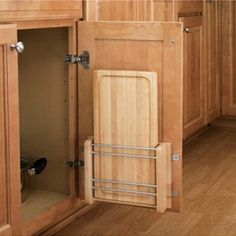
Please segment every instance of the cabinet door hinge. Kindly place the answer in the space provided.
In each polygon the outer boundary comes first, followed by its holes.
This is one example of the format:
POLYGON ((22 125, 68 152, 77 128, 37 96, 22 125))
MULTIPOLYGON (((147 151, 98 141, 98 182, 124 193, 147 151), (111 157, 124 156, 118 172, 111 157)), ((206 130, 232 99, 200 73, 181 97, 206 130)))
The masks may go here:
POLYGON ((89 66, 90 60, 89 52, 88 51, 84 51, 82 54, 78 55, 73 55, 69 54, 65 56, 65 62, 71 64, 76 64, 78 63, 83 66, 83 68, 87 70, 88 68, 89 70, 90 64, 89 66))
POLYGON ((80 160, 79 161, 77 160, 72 160, 74 161, 70 160, 68 161, 66 161, 66 167, 69 168, 76 168, 84 166, 84 161, 80 160))

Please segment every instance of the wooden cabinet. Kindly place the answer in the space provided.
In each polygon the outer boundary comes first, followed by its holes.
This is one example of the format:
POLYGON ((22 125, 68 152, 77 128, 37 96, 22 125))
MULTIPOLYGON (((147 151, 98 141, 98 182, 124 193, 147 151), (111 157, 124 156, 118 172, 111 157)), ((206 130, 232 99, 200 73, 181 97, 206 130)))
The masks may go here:
POLYGON ((180 19, 184 24, 184 65, 183 69, 184 73, 184 90, 183 94, 184 110, 184 118, 183 122, 184 132, 184 139, 190 135, 199 129, 204 125, 204 113, 204 98, 205 100, 204 91, 204 86, 202 64, 203 42, 202 21, 202 17, 186 17, 180 19))
POLYGON ((236 69, 235 71, 236 57, 235 55, 236 51, 236 29, 235 25, 236 19, 236 1, 222 1, 221 4, 221 20, 222 18, 220 30, 221 38, 221 53, 222 57, 221 70, 222 100, 221 99, 222 105, 222 116, 236 116, 236 69))
MULTIPOLYGON (((116 21, 122 21, 126 20, 135 21, 139 20, 146 21, 180 21, 184 22, 184 27, 188 28, 189 32, 184 32, 184 106, 184 138, 186 138, 205 125, 205 97, 208 96, 207 107, 208 121, 214 118, 218 113, 217 89, 218 85, 213 74, 214 73, 214 69, 211 64, 212 69, 208 72, 210 76, 208 79, 208 84, 204 84, 203 63, 203 41, 204 39, 202 18, 201 14, 203 14, 203 1, 162 1, 156 0, 134 1, 115 1, 111 0, 109 1, 99 0, 97 1, 91 1, 87 2, 87 19, 99 21, 105 20, 116 21), (206 87, 209 91, 205 95, 206 87), (179 16, 184 16, 180 18, 179 16)), ((212 53, 212 48, 218 44, 209 45, 208 56, 213 57, 212 53)), ((212 10, 209 9, 207 21, 210 17, 213 20, 212 10)), ((211 27, 212 31, 214 26, 208 23, 211 27)))
POLYGON ((18 235, 21 227, 20 220, 20 161, 19 134, 19 117, 18 96, 17 55, 16 51, 12 51, 9 46, 13 43, 16 43, 17 37, 17 30, 15 25, 0 25, 0 210, 0 235, 18 235))
MULTIPOLYGON (((79 66, 79 111, 79 115, 80 146, 83 146, 85 141, 93 132, 93 70, 121 70, 152 71, 157 72, 158 80, 158 107, 159 141, 168 142, 172 143, 172 152, 178 155, 182 156, 182 63, 182 45, 178 44, 183 41, 182 34, 182 26, 179 22, 171 23, 163 23, 157 22, 153 23, 141 22, 99 22, 93 23, 87 22, 79 23, 79 35, 81 36, 79 45, 79 53, 82 53, 85 49, 91 52, 90 59, 91 66, 88 71, 79 66)), ((181 160, 172 164, 172 172, 174 177, 172 181, 172 188, 179 192, 180 196, 173 198, 172 203, 173 209, 179 210, 181 206, 181 180, 182 176, 181 171, 182 169, 181 160)))
POLYGON ((69 0, 71 1, 63 0, 58 1, 48 0, 31 1, 29 0, 7 0, 0 2, 0 19, 4 21, 22 20, 47 19, 51 19, 82 18, 82 0, 69 0))
MULTIPOLYGON (((68 36, 67 40, 64 45, 69 54, 81 54, 85 51, 90 51, 90 66, 87 71, 80 65, 71 64, 67 66, 64 76, 69 78, 67 87, 68 97, 68 117, 64 117, 68 128, 67 146, 69 147, 67 160, 74 161, 78 159, 83 160, 83 151, 84 141, 93 134, 93 103, 92 99, 93 87, 93 71, 102 69, 109 70, 122 70, 153 71, 157 73, 158 89, 158 111, 159 141, 170 142, 172 146, 172 154, 177 155, 178 161, 172 161, 172 190, 177 196, 169 197, 172 202, 172 209, 181 210, 182 178, 183 101, 185 101, 184 116, 184 129, 185 138, 204 125, 204 83, 202 73, 202 20, 200 16, 189 16, 181 19, 187 29, 185 34, 181 23, 161 23, 152 21, 178 21, 179 13, 198 13, 202 11, 202 2, 184 2, 151 0, 137 1, 131 0, 125 1, 98 1, 85 1, 86 8, 84 18, 96 21, 136 21, 114 23, 110 22, 82 22, 77 25, 78 20, 82 17, 82 1, 32 1, 11 1, 0 3, 0 22, 6 21, 16 23, 18 29, 40 29, 63 28, 62 33, 68 36), (184 99, 183 96, 182 65, 184 59, 184 99), (137 21, 147 21, 142 23, 137 21)), ((7 154, 15 157, 13 163, 8 163, 6 150, 2 148, 0 164, 2 179, 3 183, 8 183, 5 178, 11 178, 11 174, 5 175, 11 166, 15 172, 7 193, 3 189, 1 194, 4 210, 0 217, 3 226, 0 232, 11 229, 12 222, 19 222, 20 195, 19 166, 19 147, 18 116, 11 116, 12 109, 18 114, 17 81, 17 70, 16 53, 9 50, 9 43, 15 42, 16 38, 9 38, 7 50, 5 46, 0 49, 1 61, 0 65, 14 68, 7 73, 9 79, 13 72, 15 77, 8 83, 2 74, 1 81, 2 91, 0 99, 1 120, 1 146, 9 149, 7 154), (13 194, 11 198, 14 209, 6 204, 8 194, 13 194), (12 146, 8 147, 6 137, 11 140, 12 146), (15 132, 14 136, 10 136, 12 127, 15 132), (9 96, 2 96, 7 92, 9 96), (5 57, 7 51, 10 55, 5 57), (11 148, 15 148, 10 152, 11 148)), ((65 215, 84 205, 84 172, 83 168, 68 170, 69 187, 67 198, 58 205, 39 216, 36 221, 24 224, 25 234, 31 234, 49 225, 61 220, 60 216, 65 215), (79 188, 79 198, 76 192, 79 188), (78 187, 77 176, 80 182, 78 187)), ((48 69, 51 73, 61 63, 66 67, 64 63, 57 60, 63 60, 63 55, 51 56, 49 62, 54 61, 53 66, 48 69)), ((12 25, 7 33, 2 34, 11 37, 13 30, 12 25)), ((39 82, 39 68, 35 66, 36 76, 39 82)), ((45 61, 39 49, 35 55, 40 55, 41 61, 45 61)), ((5 32, 0 28, 0 40, 4 39, 1 32, 5 32)), ((12 232, 20 232, 18 228, 12 228, 12 232)), ((33 68, 26 64, 24 68, 30 68, 28 72, 33 68)), ((51 91, 53 86, 44 86, 51 91)), ((31 61, 30 52, 26 57, 31 61)), ((35 76, 23 76, 30 79, 35 76)), ((55 47, 60 42, 55 40, 55 47)), ((40 83, 35 83, 36 90, 40 83)), ((62 165, 60 160, 56 165, 62 165)), ((34 49, 33 43, 30 51, 34 49)), ((65 91, 60 91, 63 96, 65 91)), ((21 224, 14 223, 17 227, 21 224)), ((37 42, 37 38, 31 41, 37 42)), ((25 101, 31 101, 25 97, 25 101)))
POLYGON ((167 0, 169 1, 161 0, 144 0, 140 1, 132 0, 124 0, 120 1, 112 0, 100 0, 96 1, 94 0, 86 1, 86 20, 102 21, 106 20, 117 21, 122 21, 126 20, 133 21, 133 20, 140 21, 178 21, 178 17, 182 16, 201 15, 203 11, 203 1, 199 0, 189 1, 182 0, 184 1, 167 0))
POLYGON ((178 16, 189 15, 193 14, 191 15, 201 14, 203 11, 203 1, 201 0, 194 0, 190 1, 188 0, 185 0, 181 1, 177 1, 176 6, 177 4, 178 10, 178 16))
POLYGON ((206 119, 205 123, 207 124, 209 123, 220 115, 220 79, 219 74, 220 70, 219 57, 219 31, 218 33, 219 21, 218 11, 219 1, 207 1, 205 6, 204 29, 204 48, 205 46, 204 55, 204 66, 205 88, 205 113, 206 119))
POLYGON ((118 1, 110 0, 99 0, 97 1, 94 0, 90 1, 86 1, 86 17, 85 15, 86 20, 93 21, 148 21, 152 20, 152 0, 141 0, 143 1, 125 0, 118 1))
POLYGON ((171 142, 173 153, 180 157, 179 161, 171 164, 173 178, 170 182, 173 191, 178 192, 176 197, 169 196, 168 200, 174 210, 180 210, 181 206, 182 160, 182 103, 181 99, 182 91, 182 27, 181 23, 111 22, 81 22, 76 26, 78 19, 54 20, 20 22, 15 25, 0 25, 0 87, 0 148, 0 170, 1 195, 0 234, 21 235, 20 196, 21 191, 20 170, 20 156, 23 149, 30 153, 37 152, 44 152, 46 148, 52 153, 56 150, 57 161, 51 159, 49 166, 53 161, 56 169, 51 168, 49 173, 32 181, 36 186, 44 178, 45 186, 63 187, 63 194, 58 202, 53 203, 47 210, 36 214, 24 221, 22 229, 24 235, 31 235, 47 227, 60 221, 84 205, 84 172, 83 167, 76 169, 66 169, 66 162, 70 160, 73 166, 79 155, 82 162, 84 155, 83 151, 84 141, 93 134, 93 104, 92 100, 93 84, 93 72, 98 69, 152 71, 158 74, 158 104, 153 109, 160 114, 157 120, 151 122, 159 125, 159 136, 161 141, 171 142), (80 55, 85 51, 89 51, 90 57, 90 66, 87 70, 80 65, 64 63, 64 54, 80 55), (18 57, 16 50, 10 50, 10 43, 17 43, 17 37, 25 43, 25 53, 18 57), (61 176, 52 180, 45 181, 46 176, 61 176), (66 175, 67 187, 63 180, 62 175, 66 175), (25 113, 20 117, 26 120, 19 121, 19 113, 25 113), (19 132, 19 122, 22 127, 24 132, 19 132), (50 127, 49 131, 45 132, 46 126, 50 127), (174 94, 180 99, 173 99, 174 94), (59 86, 60 92, 54 89, 59 86), (21 147, 19 147, 19 139, 21 139, 21 147), (17 56, 19 60, 19 72, 18 65, 17 56), (62 167, 62 172, 57 172, 62 167), (20 104, 17 100, 20 96, 20 104), (48 138, 53 140, 48 142, 48 138), (24 106, 20 105, 25 102, 24 106))

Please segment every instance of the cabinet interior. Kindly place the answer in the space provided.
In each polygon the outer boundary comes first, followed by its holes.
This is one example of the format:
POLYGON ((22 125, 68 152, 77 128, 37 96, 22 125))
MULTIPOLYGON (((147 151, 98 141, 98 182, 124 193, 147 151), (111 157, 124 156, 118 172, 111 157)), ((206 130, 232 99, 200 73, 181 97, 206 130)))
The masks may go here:
POLYGON ((35 160, 44 156, 47 160, 47 166, 39 175, 30 176, 21 172, 24 175, 25 189, 21 191, 26 194, 26 198, 22 205, 22 215, 23 221, 27 221, 36 215, 46 210, 53 205, 66 197, 69 193, 69 172, 66 166, 66 160, 69 154, 68 127, 68 67, 64 62, 64 57, 68 51, 68 28, 54 28, 50 29, 18 30, 18 40, 24 42, 25 48, 25 52, 19 55, 19 73, 20 127, 20 149, 21 157, 29 157, 35 160))

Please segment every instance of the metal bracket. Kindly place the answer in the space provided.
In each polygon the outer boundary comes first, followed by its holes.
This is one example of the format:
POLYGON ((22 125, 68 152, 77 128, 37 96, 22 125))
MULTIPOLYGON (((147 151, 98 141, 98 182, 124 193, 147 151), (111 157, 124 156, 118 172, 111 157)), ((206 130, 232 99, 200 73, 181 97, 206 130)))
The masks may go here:
POLYGON ((78 63, 83 66, 83 68, 87 70, 88 68, 89 70, 90 64, 89 66, 90 59, 89 52, 87 51, 83 51, 83 53, 78 56, 79 55, 71 55, 69 54, 65 56, 65 62, 71 64, 76 64, 78 63))
POLYGON ((180 155, 178 154, 173 154, 172 157, 172 161, 179 161, 180 159, 180 155))
POLYGON ((74 161, 70 160, 71 161, 66 161, 66 167, 69 168, 76 168, 84 166, 84 161, 80 160, 79 161, 75 160, 74 161))

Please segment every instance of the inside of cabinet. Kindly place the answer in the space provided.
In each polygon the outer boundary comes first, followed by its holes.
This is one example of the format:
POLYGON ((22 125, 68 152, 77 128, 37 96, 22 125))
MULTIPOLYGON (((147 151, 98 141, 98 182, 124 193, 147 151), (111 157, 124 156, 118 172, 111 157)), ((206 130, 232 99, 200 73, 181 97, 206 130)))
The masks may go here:
POLYGON ((27 221, 51 207, 65 198, 69 193, 69 171, 65 164, 69 154, 69 144, 68 137, 69 133, 68 112, 68 67, 64 62, 64 57, 68 52, 68 28, 53 28, 51 29, 44 29, 22 30, 18 30, 18 41, 22 41, 25 46, 25 52, 19 55, 19 89, 20 111, 20 137, 21 173, 22 217, 23 221, 27 221), (42 160, 43 157, 47 160, 43 163, 39 161, 38 166, 35 163, 36 160, 42 160), (37 173, 29 173, 33 166, 37 173))

